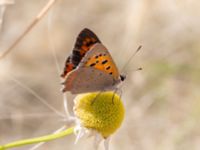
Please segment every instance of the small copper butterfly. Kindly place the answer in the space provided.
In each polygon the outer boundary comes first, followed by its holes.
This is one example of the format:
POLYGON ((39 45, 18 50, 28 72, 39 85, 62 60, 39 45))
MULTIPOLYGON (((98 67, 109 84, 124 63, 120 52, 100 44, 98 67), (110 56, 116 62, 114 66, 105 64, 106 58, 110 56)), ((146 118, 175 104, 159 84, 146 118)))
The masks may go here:
POLYGON ((102 91, 112 90, 116 89, 117 85, 122 81, 124 81, 125 77, 124 75, 120 75, 118 70, 110 54, 106 48, 92 31, 86 28, 79 33, 79 34, 76 40, 74 48, 71 55, 66 59, 64 70, 62 74, 61 75, 64 79, 65 80, 63 84, 64 85, 63 92, 69 91, 73 94, 102 91))

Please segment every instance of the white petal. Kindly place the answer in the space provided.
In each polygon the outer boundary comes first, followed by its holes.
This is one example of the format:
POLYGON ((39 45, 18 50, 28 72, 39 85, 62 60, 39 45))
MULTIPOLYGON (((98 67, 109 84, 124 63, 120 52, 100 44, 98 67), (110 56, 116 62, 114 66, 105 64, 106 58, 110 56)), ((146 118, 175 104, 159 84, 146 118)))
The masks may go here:
POLYGON ((74 130, 76 136, 75 145, 80 139, 80 137, 81 139, 84 135, 86 131, 87 130, 83 127, 79 125, 77 125, 74 130))
POLYGON ((109 150, 110 137, 108 137, 108 138, 104 140, 104 148, 105 150, 109 150))
POLYGON ((74 105, 73 100, 69 100, 67 97, 67 95, 65 92, 63 95, 63 100, 65 113, 67 117, 73 117, 74 116, 73 107, 74 105))
POLYGON ((103 138, 98 132, 95 136, 94 141, 94 149, 97 150, 101 142, 102 140, 103 142, 103 138))

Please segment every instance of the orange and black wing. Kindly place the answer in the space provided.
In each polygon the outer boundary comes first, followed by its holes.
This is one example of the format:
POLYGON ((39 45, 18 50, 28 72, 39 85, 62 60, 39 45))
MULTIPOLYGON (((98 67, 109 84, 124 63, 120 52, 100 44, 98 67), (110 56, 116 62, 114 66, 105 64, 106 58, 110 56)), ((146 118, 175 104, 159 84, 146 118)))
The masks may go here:
POLYGON ((90 30, 86 28, 79 33, 79 34, 76 40, 74 48, 71 55, 68 57, 65 63, 65 65, 63 73, 60 76, 64 78, 69 72, 73 70, 78 66, 82 59, 85 55, 90 49, 93 45, 97 43, 101 43, 101 42, 95 34, 90 30))

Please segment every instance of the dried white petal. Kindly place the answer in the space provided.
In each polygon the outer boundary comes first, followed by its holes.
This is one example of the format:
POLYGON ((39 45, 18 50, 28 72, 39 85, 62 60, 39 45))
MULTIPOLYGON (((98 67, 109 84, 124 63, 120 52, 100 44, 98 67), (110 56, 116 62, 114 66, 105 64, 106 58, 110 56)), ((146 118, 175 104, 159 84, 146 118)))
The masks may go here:
POLYGON ((108 137, 108 138, 104 140, 104 148, 105 150, 109 150, 110 137, 108 137))
POLYGON ((74 129, 74 131, 76 136, 75 145, 80 139, 81 138, 84 136, 86 132, 86 128, 82 127, 79 123, 74 129))
POLYGON ((74 116, 73 107, 74 103, 73 105, 73 100, 68 100, 67 97, 66 93, 64 93, 63 96, 64 109, 65 111, 66 117, 73 117, 74 116))
POLYGON ((100 144, 103 140, 103 138, 98 132, 95 136, 94 141, 94 149, 97 150, 100 144))

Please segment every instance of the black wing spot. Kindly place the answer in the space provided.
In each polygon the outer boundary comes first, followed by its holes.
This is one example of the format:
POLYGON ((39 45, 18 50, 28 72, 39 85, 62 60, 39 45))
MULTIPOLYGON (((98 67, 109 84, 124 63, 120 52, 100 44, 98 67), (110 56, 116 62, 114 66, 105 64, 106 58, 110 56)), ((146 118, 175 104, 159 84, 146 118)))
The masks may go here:
POLYGON ((106 56, 106 54, 103 54, 103 56, 106 56))
POLYGON ((96 55, 95 58, 96 59, 100 56, 96 55))
POLYGON ((97 64, 94 63, 90 64, 90 67, 92 67, 96 65, 97 64))
POLYGON ((103 54, 99 54, 100 58, 102 55, 103 54))
POLYGON ((109 66, 105 69, 108 70, 112 67, 109 66))
POLYGON ((76 66, 77 66, 82 58, 80 57, 82 57, 79 51, 75 50, 74 49, 72 56, 72 63, 76 66))
POLYGON ((108 73, 111 75, 114 73, 112 72, 108 73))
POLYGON ((87 43, 86 44, 87 48, 88 47, 92 45, 94 43, 91 41, 87 43))
POLYGON ((102 64, 106 64, 108 61, 109 60, 106 60, 102 61, 102 64))

